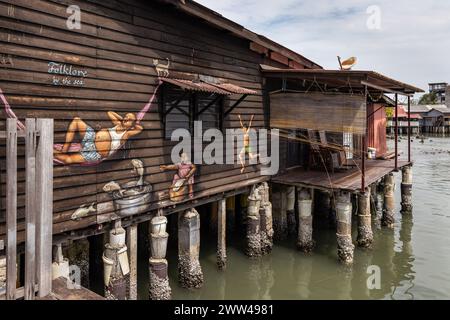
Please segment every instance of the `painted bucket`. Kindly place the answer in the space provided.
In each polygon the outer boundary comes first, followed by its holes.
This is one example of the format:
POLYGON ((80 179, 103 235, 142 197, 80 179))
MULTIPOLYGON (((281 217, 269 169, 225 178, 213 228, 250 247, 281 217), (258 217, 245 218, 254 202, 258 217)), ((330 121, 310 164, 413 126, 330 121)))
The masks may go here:
POLYGON ((166 234, 160 235, 151 234, 151 257, 155 259, 165 259, 167 250, 168 237, 168 233, 164 233, 166 234))
POLYGON ((125 245, 126 239, 126 233, 124 229, 120 227, 118 228, 112 230, 111 229, 109 242, 112 247, 121 247, 125 245))
POLYGON ((125 190, 123 199, 119 196, 117 191, 113 193, 114 199, 114 203, 117 215, 121 217, 126 217, 140 214, 148 212, 150 207, 151 199, 151 194, 152 188, 149 184, 145 184, 141 189, 138 194, 131 194, 131 191, 136 187, 136 183, 134 181, 123 185, 122 188, 125 190))
POLYGON ((166 228, 168 220, 167 219, 165 216, 155 216, 151 221, 151 233, 157 235, 164 235, 166 232, 166 228))

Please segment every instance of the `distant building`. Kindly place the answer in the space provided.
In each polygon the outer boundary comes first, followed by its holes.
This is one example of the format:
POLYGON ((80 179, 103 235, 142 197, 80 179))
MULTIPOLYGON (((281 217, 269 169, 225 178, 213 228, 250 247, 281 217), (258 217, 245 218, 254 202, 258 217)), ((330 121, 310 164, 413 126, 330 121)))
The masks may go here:
POLYGON ((448 106, 446 107, 450 107, 450 86, 447 86, 446 88, 445 99, 445 104, 448 106))
POLYGON ((436 94, 438 99, 437 103, 440 104, 446 104, 446 101, 449 101, 450 98, 446 99, 446 96, 450 95, 448 83, 442 82, 440 83, 430 83, 429 86, 429 93, 434 93, 436 94))

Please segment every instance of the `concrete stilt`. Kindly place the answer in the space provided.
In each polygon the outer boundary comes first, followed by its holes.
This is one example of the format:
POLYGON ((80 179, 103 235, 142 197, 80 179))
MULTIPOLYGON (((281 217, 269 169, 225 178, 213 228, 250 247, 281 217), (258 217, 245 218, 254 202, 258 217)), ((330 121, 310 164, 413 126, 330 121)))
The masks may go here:
POLYGON ((126 300, 128 295, 129 285, 129 273, 130 271, 127 251, 127 247, 125 243, 126 239, 126 231, 121 226, 120 221, 118 221, 110 232, 109 235, 109 242, 105 245, 105 249, 103 254, 104 272, 105 296, 107 300, 126 300))
POLYGON ((336 205, 337 221, 337 232, 338 254, 339 259, 342 263, 347 264, 353 264, 354 246, 352 241, 351 230, 352 208, 351 197, 350 193, 341 191, 338 196, 336 205))
POLYGON ((357 242, 359 247, 368 248, 372 247, 373 239, 373 235, 371 223, 370 197, 371 193, 369 187, 365 192, 358 195, 358 233, 357 242))
POLYGON ((138 226, 135 224, 127 228, 127 243, 129 258, 130 267, 129 284, 129 300, 137 300, 137 268, 138 248, 137 244, 138 238, 138 226))
POLYGON ((220 200, 218 208, 218 233, 217 256, 217 264, 220 271, 226 269, 227 256, 226 251, 226 232, 227 222, 226 224, 227 218, 228 210, 226 210, 226 206, 227 200, 220 200))
POLYGON ((393 173, 390 173, 385 177, 384 182, 384 209, 382 223, 383 226, 393 229, 395 220, 395 198, 394 196, 395 182, 393 173))
POLYGON ((178 227, 178 244, 179 262, 178 266, 179 276, 179 282, 182 287, 190 289, 203 287, 203 272, 199 261, 200 245, 200 217, 197 211, 193 208, 191 208, 182 213, 179 214, 178 227))
POLYGON ((287 230, 289 235, 294 235, 297 233, 295 211, 295 188, 294 186, 290 186, 286 188, 286 196, 287 200, 286 205, 287 230))
POLYGON ((162 212, 159 212, 157 216, 152 219, 150 223, 150 240, 151 252, 149 262, 149 298, 152 300, 171 300, 171 290, 168 275, 168 263, 166 259, 168 237, 168 233, 166 232, 167 224, 167 217, 162 216, 162 212))
POLYGON ((259 188, 259 193, 261 198, 260 211, 260 222, 261 254, 267 254, 271 252, 273 247, 273 236, 274 232, 273 228, 272 211, 272 205, 269 199, 269 187, 266 182, 261 184, 259 188))
POLYGON ((286 187, 272 184, 272 206, 274 237, 277 240, 282 240, 286 239, 287 235, 287 202, 286 187))
POLYGON ((6 257, 4 256, 0 256, 0 288, 5 288, 6 286, 6 257))
POLYGON ((303 188, 299 188, 298 193, 298 215, 299 224, 298 233, 297 248, 301 251, 307 253, 311 252, 314 247, 314 242, 312 237, 313 227, 312 205, 313 205, 312 195, 310 190, 303 188))
POLYGON ((246 255, 250 257, 258 257, 262 254, 261 250, 260 213, 261 198, 258 190, 255 185, 248 199, 249 204, 248 208, 247 223, 247 231, 246 238, 247 242, 246 251, 246 255))
POLYGON ((406 166, 402 168, 402 172, 401 195, 401 200, 402 214, 411 214, 412 212, 413 207, 412 202, 412 166, 406 166))
POLYGON ((376 196, 376 204, 375 213, 376 211, 375 218, 375 224, 378 230, 379 228, 380 230, 381 226, 383 217, 384 207, 384 179, 381 179, 376 185, 376 190, 375 188, 376 196))

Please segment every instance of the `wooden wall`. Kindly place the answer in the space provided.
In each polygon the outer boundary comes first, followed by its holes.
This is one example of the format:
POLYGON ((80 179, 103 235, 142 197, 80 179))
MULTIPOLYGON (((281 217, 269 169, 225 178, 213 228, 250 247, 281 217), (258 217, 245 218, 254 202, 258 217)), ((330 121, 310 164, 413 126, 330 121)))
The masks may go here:
MULTIPOLYGON (((266 61, 257 53, 249 50, 249 41, 235 37, 155 1, 121 0, 104 1, 96 0, 0 0, 0 87, 19 118, 31 117, 55 119, 55 142, 63 143, 68 124, 77 116, 96 129, 113 127, 106 114, 110 110, 122 114, 139 112, 154 92, 158 81, 152 59, 158 59, 163 63, 170 59, 170 71, 216 77, 258 92, 256 96, 250 96, 224 120, 224 128, 239 128, 238 113, 246 119, 255 114, 254 127, 264 127, 264 112, 262 100, 262 80, 258 65, 266 61), (52 75, 48 73, 49 62, 66 63, 88 73, 82 83, 54 85, 52 75), (66 25, 69 14, 65 11, 69 5, 77 5, 82 9, 81 30, 69 30, 66 25)), ((141 123, 145 130, 128 144, 128 150, 96 166, 88 167, 58 165, 54 167, 54 233, 83 228, 107 220, 111 212, 111 197, 101 189, 112 180, 122 184, 134 179, 130 160, 137 158, 144 162, 146 179, 153 187, 154 195, 166 192, 173 178, 173 172, 160 172, 160 164, 171 164, 170 153, 173 143, 163 139, 161 119, 156 103, 141 123), (99 211, 77 221, 71 221, 71 214, 82 205, 96 202, 99 211)), ((200 167, 196 176, 195 191, 197 196, 208 195, 234 189, 239 185, 255 183, 260 177, 258 167, 248 167, 242 175, 239 166, 214 165, 200 167)), ((19 214, 23 215, 24 163, 19 160, 19 214)), ((2 103, 0 130, 4 129, 5 115, 2 103)), ((240 96, 229 97, 227 104, 232 105, 240 96)), ((0 155, 3 169, 5 153, 2 147, 0 155)), ((2 188, 2 208, 4 208, 4 188, 2 188)), ((0 235, 4 233, 4 226, 0 224, 0 235)), ((6 181, 2 171, 1 183, 6 181)))

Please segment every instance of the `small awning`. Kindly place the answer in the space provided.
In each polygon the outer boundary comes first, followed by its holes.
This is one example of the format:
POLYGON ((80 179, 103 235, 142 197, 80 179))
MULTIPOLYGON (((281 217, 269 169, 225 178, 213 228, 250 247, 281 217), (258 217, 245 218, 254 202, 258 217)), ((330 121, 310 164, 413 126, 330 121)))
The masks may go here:
POLYGON ((312 69, 281 69, 265 65, 261 65, 261 69, 264 75, 270 78, 293 79, 307 80, 314 81, 320 84, 327 85, 328 89, 341 88, 347 85, 353 89, 362 90, 366 85, 370 91, 374 91, 387 93, 412 94, 420 92, 424 92, 422 89, 399 81, 388 77, 373 71, 347 70, 334 70, 312 69))
POLYGON ((185 90, 201 92, 212 93, 223 95, 241 94, 246 95, 256 95, 257 93, 256 91, 248 89, 229 83, 223 83, 219 84, 203 82, 197 82, 189 80, 165 78, 160 79, 165 83, 169 83, 179 87, 185 90))

